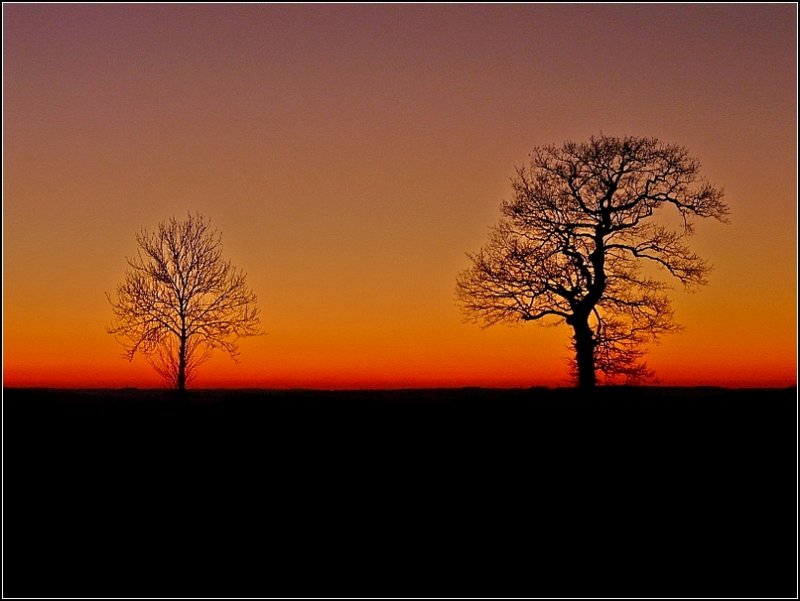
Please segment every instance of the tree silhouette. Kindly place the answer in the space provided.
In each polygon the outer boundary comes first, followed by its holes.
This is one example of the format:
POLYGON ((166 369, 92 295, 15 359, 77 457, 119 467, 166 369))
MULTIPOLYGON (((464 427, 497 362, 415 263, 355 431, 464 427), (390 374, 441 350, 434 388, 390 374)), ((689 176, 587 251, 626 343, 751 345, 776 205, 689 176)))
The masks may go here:
POLYGON ((627 137, 619 138, 600 135, 584 143, 565 142, 562 146, 536 147, 531 154, 529 167, 518 168, 512 180, 513 196, 501 205, 502 218, 491 234, 489 242, 477 254, 469 255, 473 266, 459 274, 456 287, 459 302, 466 316, 487 326, 500 322, 537 321, 550 325, 566 322, 573 330, 573 372, 581 389, 596 385, 596 370, 610 379, 624 375, 630 382, 653 375, 641 360, 647 343, 679 328, 674 321, 666 284, 644 273, 647 262, 660 267, 690 290, 705 284, 709 266, 688 248, 684 240, 693 233, 692 220, 697 217, 712 217, 725 222, 728 210, 721 191, 699 176, 700 165, 680 146, 665 144, 653 138, 627 137), (680 224, 674 227, 655 222, 670 205, 677 211, 680 224))
POLYGON ((215 347, 224 350, 236 361, 238 354, 237 338, 258 335, 259 312, 256 306, 256 296, 246 287, 246 274, 222 259, 221 236, 202 215, 190 213, 186 220, 180 221, 172 217, 168 223, 160 223, 156 232, 141 231, 135 236, 139 247, 135 259, 129 259, 124 281, 118 286, 116 300, 110 298, 116 321, 108 329, 125 347, 124 356, 130 361, 138 353, 146 357, 153 367, 170 385, 182 391, 196 374, 197 367, 208 358, 215 347))

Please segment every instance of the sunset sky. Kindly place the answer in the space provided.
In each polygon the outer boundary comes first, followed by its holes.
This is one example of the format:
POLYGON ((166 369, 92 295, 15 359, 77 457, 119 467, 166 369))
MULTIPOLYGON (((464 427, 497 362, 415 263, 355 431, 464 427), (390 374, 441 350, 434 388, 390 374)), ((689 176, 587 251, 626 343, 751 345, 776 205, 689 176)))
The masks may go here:
POLYGON ((714 266, 709 285, 694 294, 673 290, 676 318, 686 329, 652 349, 647 360, 664 385, 784 386, 796 384, 797 72, 797 8, 795 4, 749 5, 106 5, 4 4, 3 376, 5 386, 161 386, 161 380, 144 360, 124 361, 121 348, 105 330, 113 316, 105 294, 113 292, 136 248, 134 233, 190 211, 204 213, 222 233, 226 256, 244 270, 259 300, 266 335, 242 341, 240 365, 219 354, 203 367, 193 386, 350 388, 379 387, 568 385, 569 329, 535 326, 481 328, 464 322, 453 295, 456 275, 469 264, 465 253, 479 250, 511 190, 510 177, 535 145, 587 140, 593 134, 650 136, 685 146, 703 165, 703 175, 725 190, 732 223, 701 222, 691 245, 714 266))

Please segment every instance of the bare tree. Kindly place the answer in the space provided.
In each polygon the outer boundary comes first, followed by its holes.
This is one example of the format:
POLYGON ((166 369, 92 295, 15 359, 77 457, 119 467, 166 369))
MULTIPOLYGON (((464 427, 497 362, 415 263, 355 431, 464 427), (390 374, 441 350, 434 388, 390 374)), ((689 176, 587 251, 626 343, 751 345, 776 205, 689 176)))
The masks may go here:
POLYGON ((124 345, 126 359, 131 360, 138 353, 146 357, 157 372, 172 386, 182 391, 195 375, 197 367, 207 359, 214 348, 222 349, 236 360, 238 356, 237 339, 258 334, 259 312, 256 306, 256 296, 246 287, 246 275, 222 258, 221 236, 202 215, 190 213, 186 220, 180 221, 173 218, 167 223, 160 223, 156 232, 141 231, 135 236, 139 247, 135 258, 129 260, 124 280, 118 287, 115 301, 110 298, 116 320, 108 330, 124 345))
POLYGON ((725 222, 728 210, 721 191, 699 176, 700 165, 680 146, 665 144, 653 138, 599 136, 584 143, 565 142, 562 146, 535 147, 528 167, 518 168, 512 181, 513 196, 501 205, 502 219, 493 230, 489 242, 476 255, 469 255, 473 265, 457 277, 458 302, 468 317, 486 325, 502 322, 536 321, 548 325, 565 323, 573 328, 573 372, 581 389, 596 385, 596 370, 611 379, 622 375, 633 381, 652 375, 641 360, 647 343, 679 328, 674 321, 666 283, 644 274, 648 263, 662 268, 690 290, 705 284, 709 265, 686 246, 686 238, 693 233, 693 218, 712 217, 725 222), (675 227, 655 222, 665 208, 672 207, 680 219, 675 227))

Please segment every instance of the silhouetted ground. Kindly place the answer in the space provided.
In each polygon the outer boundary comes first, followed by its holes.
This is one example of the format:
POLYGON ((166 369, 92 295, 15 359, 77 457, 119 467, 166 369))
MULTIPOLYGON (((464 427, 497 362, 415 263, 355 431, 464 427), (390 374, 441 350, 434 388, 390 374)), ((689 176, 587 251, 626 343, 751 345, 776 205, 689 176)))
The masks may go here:
POLYGON ((437 390, 358 392, 194 391, 183 400, 161 391, 4 390, 4 596, 58 596, 481 597, 796 597, 796 390, 609 388, 586 399, 569 390, 437 390))

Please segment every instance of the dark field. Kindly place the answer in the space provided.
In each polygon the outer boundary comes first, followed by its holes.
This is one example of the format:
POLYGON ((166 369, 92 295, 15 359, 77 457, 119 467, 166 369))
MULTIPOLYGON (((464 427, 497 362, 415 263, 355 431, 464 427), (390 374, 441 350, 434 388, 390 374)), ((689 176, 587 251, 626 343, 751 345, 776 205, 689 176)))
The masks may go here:
POLYGON ((183 399, 158 391, 4 390, 4 596, 94 596, 557 597, 796 597, 796 390, 608 388, 588 400, 569 390, 445 390, 358 392, 195 391, 183 399))

